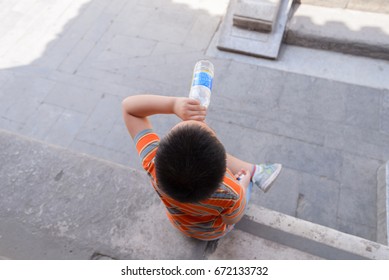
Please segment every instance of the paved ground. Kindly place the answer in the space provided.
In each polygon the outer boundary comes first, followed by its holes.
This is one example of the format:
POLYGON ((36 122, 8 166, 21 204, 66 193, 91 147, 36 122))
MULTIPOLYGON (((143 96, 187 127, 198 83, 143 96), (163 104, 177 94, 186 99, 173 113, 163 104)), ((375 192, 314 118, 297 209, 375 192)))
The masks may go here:
MULTIPOLYGON (((133 144, 126 132, 121 118, 120 103, 125 96, 146 92, 183 97, 188 94, 192 70, 196 60, 206 57, 215 63, 214 90, 207 121, 217 132, 230 153, 254 162, 275 161, 283 163, 285 168, 276 185, 268 194, 253 193, 253 202, 275 210, 373 240, 376 238, 376 200, 377 170, 389 157, 389 91, 375 79, 374 87, 359 82, 353 83, 365 70, 356 68, 335 77, 330 76, 343 65, 323 66, 330 75, 311 75, 309 65, 316 63, 316 56, 299 57, 300 63, 292 65, 293 70, 253 58, 227 57, 209 47, 229 1, 152 0, 148 1, 104 0, 42 1, 0 1, 0 128, 20 133, 24 135, 140 169, 133 144)), ((163 135, 178 119, 172 116, 153 117, 156 130, 163 135)), ((387 76, 389 69, 388 62, 367 60, 366 67, 374 65, 378 78, 387 76)), ((353 63, 353 57, 341 56, 344 64, 353 63)))

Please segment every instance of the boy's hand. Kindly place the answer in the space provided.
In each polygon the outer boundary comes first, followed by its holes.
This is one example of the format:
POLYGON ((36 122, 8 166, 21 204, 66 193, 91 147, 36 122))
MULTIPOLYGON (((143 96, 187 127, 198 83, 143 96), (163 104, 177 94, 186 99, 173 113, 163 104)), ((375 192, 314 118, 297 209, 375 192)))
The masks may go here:
POLYGON ((180 118, 184 121, 190 120, 203 121, 204 121, 206 116, 207 110, 206 112, 206 107, 202 106, 201 106, 199 101, 194 99, 182 97, 178 97, 175 101, 174 106, 174 113, 180 118))
POLYGON ((246 170, 242 169, 241 171, 236 174, 235 173, 235 177, 243 187, 247 188, 250 182, 251 178, 251 172, 248 170, 246 170))

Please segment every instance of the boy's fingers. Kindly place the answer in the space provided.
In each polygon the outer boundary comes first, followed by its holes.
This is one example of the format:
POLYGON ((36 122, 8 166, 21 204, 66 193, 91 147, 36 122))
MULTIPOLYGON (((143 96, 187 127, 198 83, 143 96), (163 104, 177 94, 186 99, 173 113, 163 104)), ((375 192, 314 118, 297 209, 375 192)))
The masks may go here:
POLYGON ((250 175, 250 171, 249 170, 241 169, 235 176, 236 179, 241 180, 248 175, 250 175))
POLYGON ((206 110, 206 107, 202 106, 199 100, 188 98, 187 104, 189 105, 189 108, 193 109, 206 110))
POLYGON ((187 99, 188 104, 196 105, 200 105, 200 101, 196 99, 188 98, 187 99))
POLYGON ((197 105, 189 105, 188 108, 189 110, 194 111, 206 111, 207 109, 206 107, 202 106, 199 104, 197 105))
POLYGON ((206 111, 192 111, 191 110, 190 115, 195 116, 197 115, 204 116, 206 115, 206 111))
POLYGON ((190 117, 191 120, 202 121, 206 120, 205 119, 205 114, 204 116, 202 115, 194 115, 190 117))

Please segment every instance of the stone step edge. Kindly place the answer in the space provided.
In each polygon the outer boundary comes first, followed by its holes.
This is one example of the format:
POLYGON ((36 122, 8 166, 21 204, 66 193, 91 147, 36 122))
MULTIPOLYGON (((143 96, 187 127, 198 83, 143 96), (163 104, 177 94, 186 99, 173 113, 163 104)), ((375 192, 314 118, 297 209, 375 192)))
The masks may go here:
POLYGON ((389 36, 384 36, 387 32, 388 20, 387 14, 380 14, 369 12, 336 8, 331 8, 306 4, 299 4, 295 3, 289 20, 287 24, 283 42, 287 44, 317 49, 321 49, 343 53, 379 59, 389 60, 389 36), (349 28, 349 25, 353 26, 358 22, 372 22, 374 19, 374 26, 366 25, 357 31, 353 30, 345 33, 339 32, 344 28, 349 28), (323 20, 323 18, 327 19, 325 23, 315 23, 315 19, 323 20), (367 28, 375 32, 366 32, 367 28), (335 28, 333 24, 338 24, 339 26, 335 28), (310 22, 307 22, 309 16, 310 22))
POLYGON ((389 214, 388 216, 389 210, 389 161, 381 166, 377 172, 377 242, 385 245, 389 245, 389 214))
POLYGON ((240 223, 237 224, 237 229, 250 233, 257 236, 277 243, 327 259, 389 259, 389 247, 369 240, 338 231, 334 229, 330 228, 297 218, 255 205, 250 205, 248 211, 240 223))

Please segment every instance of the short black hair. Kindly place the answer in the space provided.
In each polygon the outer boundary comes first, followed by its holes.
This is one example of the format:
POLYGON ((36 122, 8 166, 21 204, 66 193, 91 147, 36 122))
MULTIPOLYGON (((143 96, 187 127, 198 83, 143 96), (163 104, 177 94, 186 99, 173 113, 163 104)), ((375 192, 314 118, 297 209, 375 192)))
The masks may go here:
POLYGON ((211 196, 219 186, 222 181, 226 171, 226 155, 225 148, 216 136, 210 131, 200 125, 186 124, 174 129, 161 139, 155 158, 156 176, 159 186, 163 192, 179 202, 190 203, 198 202, 211 196))

